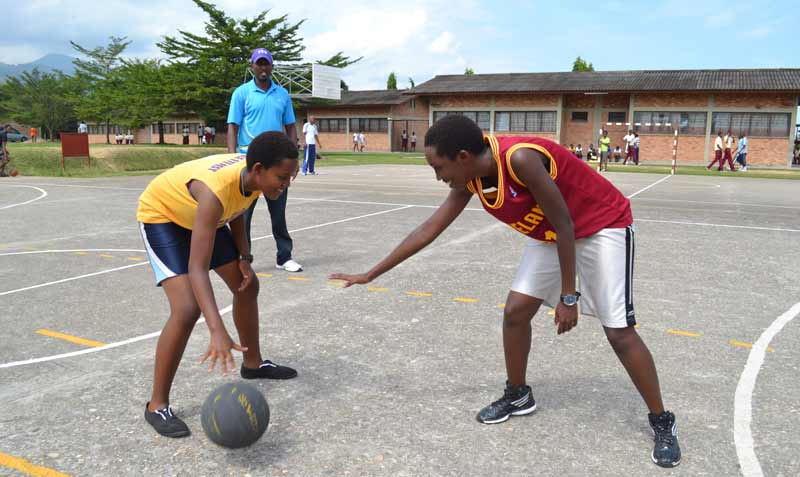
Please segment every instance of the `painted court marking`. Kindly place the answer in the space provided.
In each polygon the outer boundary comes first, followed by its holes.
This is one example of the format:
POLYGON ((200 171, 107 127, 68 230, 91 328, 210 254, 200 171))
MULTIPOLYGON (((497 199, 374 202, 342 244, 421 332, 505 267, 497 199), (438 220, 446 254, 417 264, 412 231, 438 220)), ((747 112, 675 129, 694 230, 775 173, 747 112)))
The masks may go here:
POLYGON ((800 301, 780 316, 763 332, 750 351, 748 358, 735 392, 734 421, 734 438, 736 450, 742 474, 746 477, 760 477, 764 475, 755 452, 751 428, 752 416, 752 397, 758 374, 764 362, 767 349, 772 339, 782 330, 784 326, 800 314, 800 301))
POLYGON ((24 185, 7 185, 7 187, 23 187, 32 188, 37 190, 42 193, 37 197, 33 199, 26 201, 12 204, 0 207, 0 210, 8 209, 11 208, 31 203, 36 201, 42 199, 48 195, 46 191, 40 188, 34 186, 24 185))
POLYGON ((99 347, 104 345, 105 343, 93 340, 86 339, 71 335, 50 330, 44 329, 40 329, 35 332, 41 335, 64 340, 66 341, 91 347, 99 347))
POLYGON ((34 464, 24 459, 16 457, 0 452, 0 466, 10 468, 27 474, 34 477, 71 477, 67 474, 65 474, 52 469, 34 464))

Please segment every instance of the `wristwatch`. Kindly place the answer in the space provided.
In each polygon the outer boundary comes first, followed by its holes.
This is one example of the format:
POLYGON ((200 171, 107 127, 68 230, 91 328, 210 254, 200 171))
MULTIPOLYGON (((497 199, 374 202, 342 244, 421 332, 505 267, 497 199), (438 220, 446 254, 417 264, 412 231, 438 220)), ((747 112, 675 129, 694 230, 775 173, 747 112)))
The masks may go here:
POLYGON ((565 305, 570 307, 574 306, 578 303, 581 293, 576 290, 575 294, 560 295, 560 302, 565 305))
POLYGON ((240 254, 239 256, 239 260, 242 261, 246 261, 250 263, 252 263, 254 258, 252 254, 240 254))

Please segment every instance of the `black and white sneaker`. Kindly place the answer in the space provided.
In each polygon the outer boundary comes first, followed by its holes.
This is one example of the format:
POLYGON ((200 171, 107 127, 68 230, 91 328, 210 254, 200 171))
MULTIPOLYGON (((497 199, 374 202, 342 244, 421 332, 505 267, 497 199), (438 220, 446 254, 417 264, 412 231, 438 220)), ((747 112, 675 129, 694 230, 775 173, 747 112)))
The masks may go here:
POLYGON ((187 425, 181 419, 174 415, 173 411, 169 406, 152 412, 148 410, 149 402, 146 405, 144 416, 146 421, 160 434, 167 437, 175 438, 184 437, 190 435, 190 431, 187 425))
POLYGON ((668 410, 659 415, 648 414, 649 423, 654 434, 654 449, 651 455, 653 462, 659 466, 668 468, 677 466, 681 460, 681 452, 677 438, 677 427, 674 414, 668 410))
POLYGON ((502 398, 485 407, 478 413, 477 418, 478 421, 485 424, 494 424, 503 422, 509 419, 511 415, 516 416, 530 414, 536 410, 536 404, 530 386, 525 385, 521 386, 516 386, 507 384, 502 398))
POLYGON ((297 376, 297 371, 289 367, 278 365, 269 360, 264 360, 259 366, 258 368, 247 368, 242 363, 241 370, 241 376, 245 379, 273 379, 280 380, 293 378, 297 376))

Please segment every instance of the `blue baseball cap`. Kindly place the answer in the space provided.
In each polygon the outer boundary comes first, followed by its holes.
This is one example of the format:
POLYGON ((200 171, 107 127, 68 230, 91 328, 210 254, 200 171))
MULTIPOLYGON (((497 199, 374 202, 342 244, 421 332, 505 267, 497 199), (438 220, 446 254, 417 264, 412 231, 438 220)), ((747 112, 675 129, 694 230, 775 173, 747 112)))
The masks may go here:
POLYGON ((251 57, 251 64, 256 62, 260 59, 265 59, 271 64, 273 64, 273 59, 271 53, 267 49, 263 48, 258 48, 253 51, 251 57))

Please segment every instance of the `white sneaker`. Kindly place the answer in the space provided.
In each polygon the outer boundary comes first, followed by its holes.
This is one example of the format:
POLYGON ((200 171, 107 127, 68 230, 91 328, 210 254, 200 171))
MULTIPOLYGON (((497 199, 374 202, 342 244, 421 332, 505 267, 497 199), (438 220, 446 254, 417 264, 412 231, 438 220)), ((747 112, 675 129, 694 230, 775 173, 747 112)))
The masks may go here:
POLYGON ((747 167, 745 166, 741 168, 741 171, 745 172, 747 171, 747 167))
POLYGON ((281 264, 276 265, 276 268, 284 270, 290 272, 299 272, 303 270, 302 266, 298 263, 291 259, 290 259, 285 262, 281 264))

